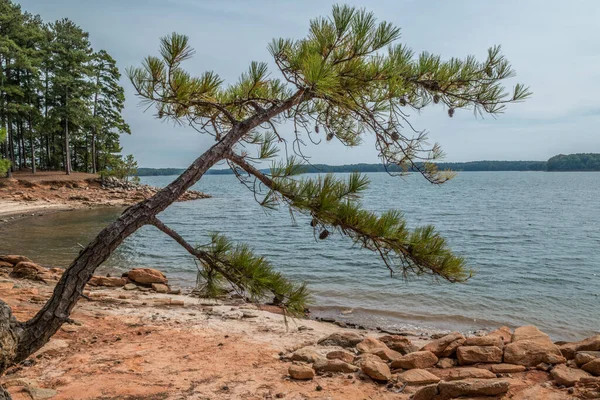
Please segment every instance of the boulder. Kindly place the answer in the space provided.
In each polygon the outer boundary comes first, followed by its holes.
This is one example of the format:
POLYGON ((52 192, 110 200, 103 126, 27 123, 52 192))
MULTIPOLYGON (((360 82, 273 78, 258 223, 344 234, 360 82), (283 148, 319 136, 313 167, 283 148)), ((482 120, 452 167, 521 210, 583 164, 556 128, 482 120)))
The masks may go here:
POLYGON ((464 346, 493 346, 497 347, 501 349, 504 347, 504 342, 502 338, 498 336, 483 336, 479 337, 471 337, 467 338, 463 345, 464 346))
POLYGON ((165 284, 169 281, 162 272, 155 269, 145 268, 136 268, 129 271, 127 276, 131 281, 136 282, 142 284, 150 285, 153 283, 160 283, 165 284))
POLYGON ((437 368, 444 369, 451 368, 455 366, 456 366, 456 360, 451 358, 440 358, 437 363, 436 366, 437 368))
POLYGON ((590 337, 578 342, 564 343, 559 345, 562 355, 569 360, 574 358, 576 353, 580 351, 600 351, 600 335, 595 335, 597 336, 590 337))
POLYGON ((487 369, 471 367, 462 367, 460 368, 453 368, 441 370, 432 370, 431 372, 443 380, 447 381, 467 379, 496 379, 496 374, 489 371, 487 369))
POLYGON ((438 399, 437 394, 438 396, 438 386, 439 385, 435 384, 433 385, 429 385, 419 389, 419 390, 415 392, 413 396, 412 395, 411 400, 429 400, 438 399))
POLYGON ((401 368, 402 369, 421 369, 433 367, 438 361, 438 358, 430 351, 418 351, 400 357, 392 361, 391 367, 395 369, 401 368))
POLYGON ((433 353, 438 357, 447 357, 451 356, 454 350, 461 344, 465 342, 465 338, 460 332, 454 332, 432 341, 421 348, 421 351, 429 351, 433 353), (449 349, 450 353, 444 350, 449 349))
POLYGON ((355 357, 352 353, 342 350, 338 350, 327 353, 326 358, 329 359, 336 359, 341 360, 348 363, 352 363, 353 362, 355 357))
POLYGON ((315 347, 309 346, 297 350, 293 353, 291 357, 292 361, 298 361, 310 363, 313 363, 319 360, 323 360, 325 357, 316 351, 315 347))
POLYGON ((503 326, 491 332, 486 336, 491 337, 498 337, 502 339, 505 345, 512 341, 512 333, 510 328, 506 326, 503 326))
POLYGON ((599 357, 589 353, 595 353, 593 352, 578 352, 575 356, 574 360, 577 366, 580 367, 585 364, 591 361, 599 357))
POLYGON ((383 349, 388 349, 388 347, 382 342, 375 338, 371 337, 367 337, 355 346, 360 353, 373 353, 378 350, 383 349))
POLYGON ((359 369, 362 365, 362 364, 368 361, 377 362, 381 362, 382 360, 377 356, 373 354, 367 353, 365 353, 360 355, 353 360, 353 364, 359 367, 359 369))
POLYGON ((318 359, 313 365, 314 370, 318 372, 323 372, 346 373, 350 373, 358 371, 359 369, 357 366, 347 363, 341 360, 333 359, 334 360, 324 359, 318 359))
POLYGON ((126 285, 127 281, 125 278, 115 277, 93 276, 88 283, 91 286, 115 287, 122 287, 126 285))
POLYGON ((568 387, 574 386, 577 382, 583 378, 589 377, 591 375, 587 372, 579 369, 571 368, 561 364, 554 367, 550 373, 550 375, 555 382, 560 386, 560 385, 568 387))
POLYGON ((288 372, 291 378, 299 380, 310 380, 314 378, 315 372, 310 366, 304 365, 299 365, 293 364, 288 368, 288 372))
POLYGON ((8 263, 14 266, 15 265, 21 262, 32 262, 32 260, 27 257, 19 255, 0 255, 0 261, 8 263))
POLYGON ((371 353, 376 355, 380 358, 385 361, 392 361, 400 358, 404 356, 400 353, 396 351, 390 349, 386 347, 387 348, 383 348, 377 349, 373 352, 371 353))
POLYGON ((600 376, 600 358, 597 358, 585 364, 580 368, 590 373, 595 376, 600 376))
POLYGON ((386 382, 391 379, 391 373, 389 367, 384 362, 380 361, 367 360, 361 364, 361 370, 368 376, 374 380, 379 381, 384 381, 386 382))
POLYGON ((503 352, 500 348, 493 346, 460 346, 457 350, 457 358, 460 365, 469 365, 479 363, 501 363, 502 361, 503 352))
POLYGON ((168 286, 164 284, 160 283, 153 283, 151 286, 153 290, 157 292, 158 293, 168 293, 170 290, 168 286))
POLYGON ((388 348, 398 352, 403 355, 416 351, 418 351, 418 347, 411 343, 409 339, 404 336, 398 335, 387 335, 377 338, 385 344, 388 348))
POLYGON ((526 367, 522 365, 519 365, 503 363, 501 364, 495 364, 491 366, 491 371, 495 373, 517 373, 526 371, 526 367))
POLYGON ((549 336, 542 332, 535 326, 529 325, 531 326, 524 326, 516 328, 512 336, 512 342, 515 342, 525 340, 549 339, 549 336))
POLYGON ((319 340, 317 344, 324 346, 337 346, 347 348, 353 348, 364 339, 355 332, 337 332, 319 340))
POLYGON ((412 369, 402 373, 397 376, 398 381, 402 382, 408 385, 422 385, 436 383, 440 381, 440 378, 424 369, 412 369))
POLYGON ((504 362, 511 364, 523 365, 529 367, 534 367, 541 363, 552 364, 564 363, 566 361, 558 347, 548 339, 542 337, 535 339, 526 339, 513 342, 505 346, 504 353, 504 362))
POLYGON ((503 380, 488 379, 484 380, 455 381, 441 382, 437 385, 439 399, 451 399, 459 397, 495 396, 503 394, 507 392, 510 386, 509 382, 503 380))
POLYGON ((45 268, 35 263, 26 261, 21 261, 14 266, 9 276, 16 278, 29 279, 38 279, 38 275, 50 272, 45 268))

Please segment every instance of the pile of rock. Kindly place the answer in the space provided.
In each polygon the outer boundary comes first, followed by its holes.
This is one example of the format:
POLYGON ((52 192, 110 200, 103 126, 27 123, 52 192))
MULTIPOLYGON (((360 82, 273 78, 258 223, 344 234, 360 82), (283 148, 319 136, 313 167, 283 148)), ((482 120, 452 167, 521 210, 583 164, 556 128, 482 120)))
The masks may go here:
MULTIPOLYGON (((136 268, 124 273, 121 277, 101 276, 93 276, 87 284, 91 287, 122 287, 126 290, 131 290, 154 291, 158 293, 179 294, 181 290, 173 290, 168 284, 168 279, 162 272, 155 269, 145 268, 136 268)), ((40 281, 50 284, 56 284, 64 272, 63 268, 47 268, 35 263, 27 257, 18 255, 0 255, 0 270, 4 270, 12 278, 40 281)))
POLYGON ((575 343, 553 343, 548 336, 533 326, 523 326, 512 331, 507 327, 503 327, 484 336, 466 337, 457 331, 435 339, 419 349, 405 336, 390 335, 365 338, 354 332, 335 333, 318 341, 317 345, 302 348, 291 354, 290 359, 295 363, 287 370, 292 378, 303 380, 312 379, 316 374, 353 373, 368 377, 377 382, 387 383, 389 387, 413 390, 415 400, 427 400, 447 399, 464 396, 496 396, 507 392, 510 387, 512 374, 525 373, 531 370, 549 372, 548 379, 554 380, 556 387, 571 387, 576 385, 583 390, 587 387, 600 398, 600 335, 575 343))
MULTIPOLYGON (((97 180, 101 187, 101 188, 113 191, 118 193, 131 192, 135 192, 147 198, 155 194, 160 189, 152 186, 136 182, 123 180, 112 177, 104 177, 97 180)), ((179 201, 185 201, 198 199, 209 198, 210 196, 198 191, 188 190, 179 199, 179 201)))

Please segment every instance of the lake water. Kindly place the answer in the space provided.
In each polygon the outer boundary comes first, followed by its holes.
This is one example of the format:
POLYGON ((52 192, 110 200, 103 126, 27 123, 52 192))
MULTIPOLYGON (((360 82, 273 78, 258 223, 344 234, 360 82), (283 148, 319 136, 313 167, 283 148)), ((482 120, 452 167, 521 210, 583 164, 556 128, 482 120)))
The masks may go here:
MULTIPOLYGON (((306 281, 313 293, 312 310, 317 314, 369 325, 403 329, 459 329, 464 331, 508 325, 535 324, 556 339, 578 339, 600 331, 600 173, 488 172, 468 172, 441 186, 432 186, 416 175, 398 179, 383 173, 368 174, 372 184, 364 199, 365 207, 378 213, 392 207, 402 210, 411 226, 432 223, 446 236, 454 250, 463 255, 478 272, 466 285, 433 281, 429 278, 392 279, 381 261, 369 251, 352 247, 349 240, 335 236, 323 241, 315 241, 307 217, 298 216, 294 225, 287 209, 267 213, 255 202, 251 193, 232 176, 207 175, 194 188, 211 194, 214 198, 173 204, 160 218, 192 243, 206 243, 208 232, 219 231, 236 240, 245 241, 292 279, 306 281), (353 307, 353 314, 343 315, 339 311, 353 307)), ((80 250, 78 243, 85 244, 121 212, 113 208, 51 214, 0 227, 0 251, 27 255, 44 264, 66 266, 80 250)), ((126 241, 103 267, 103 271, 124 271, 133 267, 154 267, 165 271, 171 281, 183 286, 194 286, 196 267, 191 257, 168 237, 151 227, 144 227, 126 241)), ((175 177, 146 177, 142 182, 157 186, 167 185, 175 177)))

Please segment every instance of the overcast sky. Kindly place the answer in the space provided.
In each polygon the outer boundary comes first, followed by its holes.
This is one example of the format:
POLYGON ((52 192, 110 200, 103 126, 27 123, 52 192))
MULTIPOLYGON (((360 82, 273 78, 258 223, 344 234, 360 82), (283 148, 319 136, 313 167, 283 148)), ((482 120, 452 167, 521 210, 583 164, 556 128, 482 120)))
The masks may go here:
MULTIPOLYGON (((517 81, 530 86, 535 95, 525 103, 512 105, 498 118, 476 119, 470 111, 459 111, 453 119, 448 118, 445 109, 432 107, 413 119, 416 128, 429 130, 431 141, 440 142, 450 161, 495 160, 544 160, 557 153, 600 152, 600 5, 598 0, 522 0, 492 1, 470 0, 453 1, 439 0, 384 0, 378 1, 348 2, 374 11, 377 17, 394 23, 402 29, 401 40, 415 50, 441 54, 445 58, 473 54, 483 59, 489 46, 499 44, 517 72, 517 81)), ((138 66, 145 55, 157 55, 158 38, 174 31, 188 35, 197 52, 193 60, 186 64, 187 69, 198 75, 205 70, 212 70, 228 81, 235 81, 251 60, 271 61, 266 47, 273 37, 303 38, 307 31, 309 18, 329 14, 333 0, 227 0, 213 1, 191 0, 21 0, 23 10, 40 15, 48 22, 64 17, 70 18, 89 33, 94 50, 106 49, 116 60, 122 71, 129 66, 138 66)), ((121 139, 125 153, 132 153, 143 167, 185 167, 209 146, 212 139, 201 135, 189 128, 176 128, 155 119, 152 112, 145 112, 139 106, 129 82, 123 79, 127 100, 124 116, 132 128, 132 136, 121 139)), ((348 149, 337 143, 326 143, 307 149, 314 163, 342 164, 377 161, 372 138, 365 138, 363 147, 348 149)))

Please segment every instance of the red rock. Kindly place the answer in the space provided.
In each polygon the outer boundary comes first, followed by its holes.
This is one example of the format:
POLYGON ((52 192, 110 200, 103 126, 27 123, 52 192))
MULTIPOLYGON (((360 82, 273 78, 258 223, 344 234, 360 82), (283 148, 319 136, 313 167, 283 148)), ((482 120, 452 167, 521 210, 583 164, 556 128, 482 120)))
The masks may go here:
POLYGON ((460 365, 469 365, 479 363, 501 363, 502 361, 503 352, 500 348, 493 346, 460 346, 457 350, 457 358, 460 365))
POLYGON ((504 346, 504 342, 502 338, 498 336, 483 336, 481 337, 471 337, 467 338, 463 345, 464 346, 494 346, 502 349, 504 346))
POLYGON ((412 369, 398 375, 398 380, 409 385, 423 385, 428 384, 440 382, 440 378, 433 374, 423 369, 412 369))
POLYGON ((387 335, 377 338, 387 346, 387 347, 404 355, 418 350, 418 348, 414 345, 412 343, 409 339, 403 336, 397 335, 387 335))
POLYGON ((368 362, 366 361, 380 362, 382 361, 379 357, 373 354, 367 353, 363 353, 357 357, 353 360, 353 364, 359 367, 360 368, 361 367, 363 363, 368 362))
POLYGON ((349 373, 356 372, 359 368, 354 365, 345 362, 340 360, 335 359, 331 360, 325 359, 321 359, 316 361, 313 365, 314 370, 318 372, 326 372, 349 373))
POLYGON ((91 286, 114 287, 120 287, 124 286, 127 282, 126 278, 97 276, 93 276, 88 283, 91 286))
POLYGON ((574 386, 577 382, 583 378, 591 376, 588 372, 583 371, 579 369, 570 368, 565 365, 558 365, 553 368, 550 374, 552 378, 558 385, 562 385, 568 387, 574 386))
POLYGON ((355 357, 354 354, 342 350, 338 350, 336 351, 328 352, 326 357, 329 359, 338 359, 348 363, 352 363, 353 362, 355 357))
POLYGON ((14 264, 10 263, 4 261, 0 261, 0 268, 12 268, 14 264))
POLYGON ((392 361, 391 367, 395 369, 399 368, 404 369, 421 369, 433 367, 438 361, 438 358, 432 352, 428 351, 419 351, 417 352, 410 353, 392 361))
POLYGON ((380 361, 376 362, 371 360, 367 360, 361 364, 361 370, 368 376, 373 379, 377 381, 387 381, 391 379, 391 373, 389 368, 384 362, 380 361))
POLYGON ((595 376, 600 376, 600 358, 597 358, 585 364, 581 367, 583 370, 588 372, 595 376))
POLYGON ((32 262, 23 261, 16 264, 10 274, 11 277, 26 279, 38 279, 39 274, 49 273, 49 270, 37 264, 32 262))
POLYGON ((456 367, 456 360, 451 358, 440 358, 437 363, 436 366, 438 368, 442 369, 453 368, 455 365, 456 367))
POLYGON ((32 260, 27 257, 19 255, 0 255, 0 261, 8 263, 14 266, 15 265, 21 262, 32 262, 32 260))
POLYGON ((531 325, 532 326, 526 326, 520 327, 515 329, 515 331, 512 336, 512 342, 524 340, 549 339, 549 336, 542 332, 536 327, 531 325))
POLYGON ((346 348, 353 348, 364 339, 355 332, 337 332, 319 340, 317 344, 324 346, 338 346, 346 348))
POLYGON ((373 352, 371 353, 376 355, 380 358, 385 361, 392 361, 400 358, 403 357, 400 353, 390 349, 386 347, 387 348, 383 348, 377 349, 373 352))
POLYGON ((460 381, 440 382, 438 385, 439 398, 444 399, 451 399, 459 397, 493 396, 501 395, 507 392, 510 386, 509 382, 503 380, 488 379, 484 380, 460 381))
POLYGON ((164 284, 157 283, 153 283, 151 287, 152 287, 152 289, 158 293, 168 293, 170 290, 168 286, 164 284))
POLYGON ((382 349, 387 349, 387 346, 382 342, 375 338, 371 337, 368 337, 356 345, 357 350, 361 353, 373 353, 377 350, 382 349))
POLYGON ((504 362, 508 363, 533 367, 541 363, 552 364, 564 363, 566 361, 557 346, 553 344, 550 340, 540 339, 536 340, 523 340, 506 345, 504 352, 504 362))
POLYGON ((313 363, 317 361, 325 358, 312 346, 308 346, 297 350, 292 354, 291 359, 294 361, 300 361, 304 362, 313 363))
POLYGON ((597 357, 591 354, 584 352, 578 352, 575 356, 574 360, 577 366, 580 367, 585 364, 599 357, 597 357))
POLYGON ((128 274, 128 278, 132 281, 143 284, 147 284, 158 283, 166 284, 168 281, 165 275, 160 271, 154 269, 144 268, 137 268, 132 270, 128 274))
POLYGON ((600 335, 597 335, 578 342, 573 342, 560 344, 559 347, 563 356, 570 360, 574 358, 576 353, 580 351, 600 351, 600 335))
POLYGON ((293 364, 288 368, 288 372, 290 376, 294 379, 301 380, 310 380, 314 378, 315 372, 312 368, 306 365, 299 365, 293 364))
POLYGON ((503 363, 501 364, 495 364, 491 366, 491 371, 495 373, 517 373, 526 371, 526 367, 525 366, 512 364, 503 363))
POLYGON ((468 367, 459 367, 461 368, 456 368, 432 370, 431 372, 443 380, 447 381, 467 379, 495 379, 496 377, 495 373, 493 373, 487 370, 482 368, 468 367))
POLYGON ((411 398, 411 400, 431 400, 440 398, 438 396, 437 398, 438 392, 438 386, 439 385, 436 384, 432 385, 426 386, 418 390, 411 398))
POLYGON ((497 337, 502 338, 504 344, 509 344, 512 340, 512 332, 510 328, 506 326, 501 327, 496 330, 491 332, 486 336, 491 337, 497 337))
POLYGON ((433 353, 438 357, 447 357, 451 355, 442 355, 449 346, 454 349, 456 349, 457 345, 452 343, 459 341, 461 344, 465 342, 465 338, 460 332, 454 332, 432 341, 421 348, 421 351, 429 351, 433 353))

